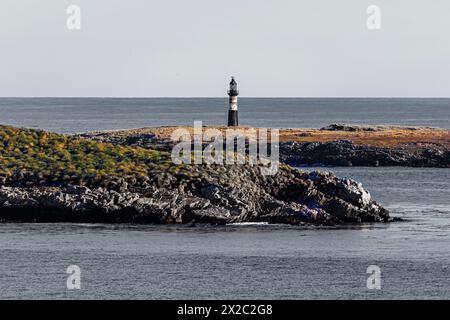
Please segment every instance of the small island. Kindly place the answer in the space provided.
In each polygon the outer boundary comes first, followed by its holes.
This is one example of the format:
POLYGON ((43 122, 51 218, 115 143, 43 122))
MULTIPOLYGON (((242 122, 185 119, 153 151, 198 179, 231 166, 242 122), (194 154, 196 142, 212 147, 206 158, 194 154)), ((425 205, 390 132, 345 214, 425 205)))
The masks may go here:
POLYGON ((39 130, 0 126, 0 217, 1 221, 140 223, 171 224, 203 223, 218 224, 253 222, 279 223, 298 225, 336 225, 344 223, 383 222, 393 221, 388 211, 372 199, 369 192, 359 183, 351 179, 336 177, 332 172, 320 171, 306 172, 291 167, 305 164, 332 165, 399 165, 449 167, 449 129, 334 125, 321 129, 280 129, 280 157, 283 162, 275 176, 262 175, 256 165, 176 165, 172 163, 169 151, 173 144, 169 135, 176 127, 151 128, 64 135, 39 130))
POLYGON ((342 179, 329 172, 303 172, 282 163, 277 174, 269 176, 261 175, 257 166, 245 165, 174 165, 168 152, 144 145, 156 141, 147 128, 137 135, 135 131, 68 136, 37 130, 0 126, 0 220, 7 221, 49 222, 88 222, 177 224, 196 223, 224 224, 246 222, 261 222, 300 225, 335 225, 343 223, 378 222, 392 221, 387 210, 372 199, 369 192, 359 183, 350 179, 342 179), (113 141, 113 137, 124 138, 113 141))

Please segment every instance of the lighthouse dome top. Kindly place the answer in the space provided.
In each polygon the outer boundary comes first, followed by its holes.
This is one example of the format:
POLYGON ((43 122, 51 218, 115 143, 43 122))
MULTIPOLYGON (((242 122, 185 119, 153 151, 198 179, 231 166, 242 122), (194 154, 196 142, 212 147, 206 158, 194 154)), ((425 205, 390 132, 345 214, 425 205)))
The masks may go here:
POLYGON ((238 96, 239 92, 238 90, 237 83, 234 77, 231 77, 231 81, 229 85, 229 89, 228 94, 230 96, 238 96))

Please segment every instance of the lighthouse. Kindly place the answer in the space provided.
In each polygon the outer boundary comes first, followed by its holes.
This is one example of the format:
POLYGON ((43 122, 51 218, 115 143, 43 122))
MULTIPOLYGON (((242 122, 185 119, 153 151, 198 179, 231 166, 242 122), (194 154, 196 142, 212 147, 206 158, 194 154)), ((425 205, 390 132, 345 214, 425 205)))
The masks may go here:
POLYGON ((237 88, 237 83, 234 78, 233 76, 232 79, 229 85, 229 89, 228 93, 229 97, 229 103, 228 122, 228 126, 238 126, 238 96, 239 92, 237 88))

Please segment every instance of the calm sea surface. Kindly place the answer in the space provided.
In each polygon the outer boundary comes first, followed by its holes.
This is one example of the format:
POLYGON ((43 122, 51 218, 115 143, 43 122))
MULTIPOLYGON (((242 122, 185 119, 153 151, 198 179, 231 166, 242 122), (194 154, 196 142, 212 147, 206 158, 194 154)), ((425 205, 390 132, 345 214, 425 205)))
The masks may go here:
MULTIPOLYGON (((69 299, 90 298, 135 298, 139 299, 190 298, 194 299, 251 298, 297 299, 316 298, 346 299, 413 298, 450 298, 450 169, 396 168, 355 168, 326 168, 343 177, 348 176, 362 182, 375 199, 391 210, 392 215, 404 218, 406 222, 318 229, 286 226, 250 225, 235 225, 219 227, 201 227, 86 224, 26 224, 0 223, 0 299, 21 298, 65 298, 69 299), (66 290, 66 268, 73 263, 81 268, 81 290, 66 290), (381 268, 382 290, 367 290, 368 265, 377 265, 381 268)), ((112 129, 177 124, 191 124, 191 120, 204 120, 205 124, 223 124, 225 100, 217 99, 0 99, 0 123, 48 129, 59 132, 73 132, 97 129, 112 129)), ((333 122, 420 125, 450 128, 450 100, 278 99, 241 99, 241 121, 252 125, 280 127, 320 127, 333 122)))
MULTIPOLYGON (((206 125, 226 124, 228 105, 228 98, 151 98, 147 99, 95 98, 0 98, 0 123, 12 125, 45 129, 63 133, 96 130, 135 128, 150 126, 175 125, 192 125, 194 120, 201 120, 206 125)), ((263 127, 285 128, 290 127, 322 127, 332 123, 416 125, 450 128, 450 99, 351 99, 277 98, 269 99, 239 98, 239 114, 241 124, 263 127)))

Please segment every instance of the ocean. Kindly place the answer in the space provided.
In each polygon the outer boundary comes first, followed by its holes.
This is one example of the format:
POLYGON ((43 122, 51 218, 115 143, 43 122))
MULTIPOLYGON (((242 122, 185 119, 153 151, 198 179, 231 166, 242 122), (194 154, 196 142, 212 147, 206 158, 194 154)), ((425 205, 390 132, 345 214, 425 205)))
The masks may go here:
MULTIPOLYGON (((319 228, 276 225, 176 226, 89 224, 40 224, 0 223, 0 299, 239 299, 405 299, 420 298, 427 299, 450 298, 450 170, 433 168, 353 167, 338 168, 326 167, 319 170, 331 170, 341 177, 351 177, 363 183, 375 199, 390 210, 392 216, 404 218, 403 222, 319 228), (66 269, 71 264, 81 268, 81 290, 68 290, 66 269), (377 265, 381 272, 381 289, 367 289, 367 267, 377 265)), ((0 98, 0 123, 48 130, 65 133, 150 126, 192 124, 192 120, 203 120, 204 124, 224 124, 227 99, 34 99, 0 98)), ((338 122, 353 123, 419 125, 450 128, 450 99, 250 99, 241 99, 240 114, 242 123, 256 126, 281 127, 319 127, 338 122)), ((313 170, 318 168, 301 168, 301 170, 313 170)))
MULTIPOLYGON (((204 125, 225 125, 227 120, 228 98, 47 98, 0 98, 0 123, 33 128, 38 128, 61 133, 68 133, 97 130, 106 130, 177 125, 193 125, 194 120, 202 121, 204 125)), ((386 124, 450 128, 450 99, 364 99, 360 98, 348 99, 331 98, 327 99, 305 98, 239 98, 239 115, 241 124, 262 127, 282 128, 297 127, 318 128, 334 123, 371 124, 386 124)))

